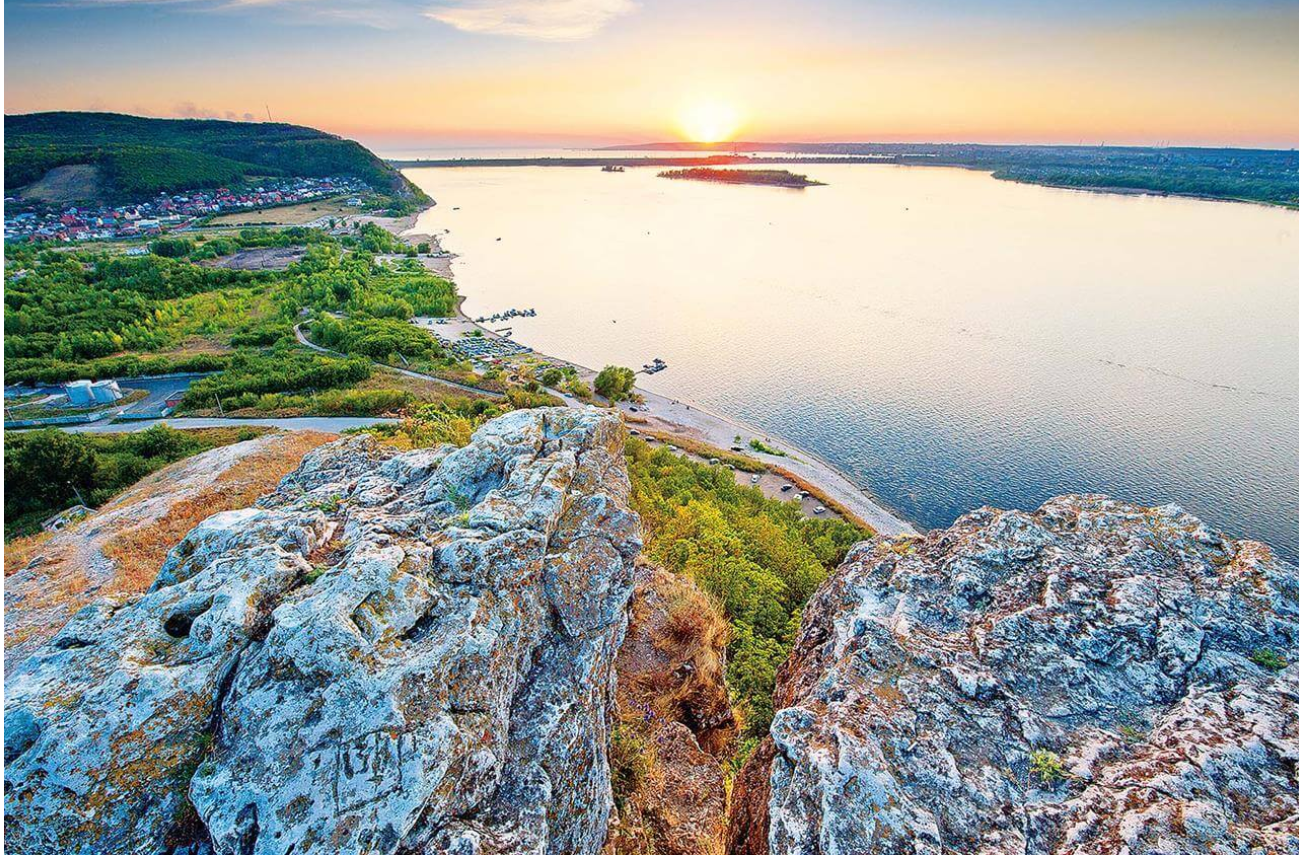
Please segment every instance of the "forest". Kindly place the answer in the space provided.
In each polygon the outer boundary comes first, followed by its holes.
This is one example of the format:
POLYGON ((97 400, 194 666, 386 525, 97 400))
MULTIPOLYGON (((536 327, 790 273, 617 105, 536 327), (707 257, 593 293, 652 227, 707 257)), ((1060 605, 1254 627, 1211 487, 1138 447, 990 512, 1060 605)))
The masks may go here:
POLYGON ((158 119, 109 113, 79 112, 51 112, 5 116, 5 186, 14 190, 35 182, 55 167, 85 163, 98 168, 102 198, 92 200, 116 204, 142 201, 161 192, 205 189, 236 184, 258 177, 308 177, 351 176, 362 180, 387 198, 391 213, 404 214, 429 203, 427 196, 386 163, 358 143, 309 128, 281 123, 182 119, 158 119))
POLYGON ((733 632, 728 650, 727 680, 742 719, 742 739, 752 741, 765 735, 773 715, 772 694, 776 670, 791 648, 803 605, 854 544, 868 536, 867 531, 838 519, 816 519, 803 516, 796 504, 768 499, 756 488, 738 485, 730 469, 693 462, 661 446, 655 449, 633 437, 625 445, 632 489, 632 505, 641 517, 645 530, 644 557, 673 572, 690 576, 721 610, 733 632))

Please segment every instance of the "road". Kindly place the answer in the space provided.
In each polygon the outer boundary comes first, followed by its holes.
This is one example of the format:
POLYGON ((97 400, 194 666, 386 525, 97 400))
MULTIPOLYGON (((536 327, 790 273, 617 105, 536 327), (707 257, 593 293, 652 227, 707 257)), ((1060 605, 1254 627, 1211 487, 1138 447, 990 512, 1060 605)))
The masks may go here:
MULTIPOLYGON (((498 399, 503 399, 507 396, 503 393, 496 392, 430 375, 396 367, 381 363, 373 362, 379 368, 393 371, 405 376, 460 389, 483 396, 498 399)), ((315 351, 343 358, 348 358, 345 354, 328 349, 311 342, 303 333, 300 328, 301 324, 295 324, 293 330, 299 343, 315 351)))
POLYGON ((278 418, 181 418, 138 420, 116 423, 100 423, 60 426, 61 430, 78 433, 115 433, 141 431, 157 425, 166 425, 178 429, 226 427, 268 426, 290 431, 309 430, 336 433, 349 429, 387 423, 397 423, 399 419, 380 417, 312 417, 278 418))

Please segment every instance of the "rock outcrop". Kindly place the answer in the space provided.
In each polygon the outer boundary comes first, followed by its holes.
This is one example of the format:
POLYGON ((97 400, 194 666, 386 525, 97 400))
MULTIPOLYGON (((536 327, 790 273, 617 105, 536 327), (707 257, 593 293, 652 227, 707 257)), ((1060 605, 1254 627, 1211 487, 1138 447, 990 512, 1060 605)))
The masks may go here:
POLYGON ((1034 513, 981 509, 922 539, 873 540, 857 546, 807 606, 792 655, 779 673, 771 733, 735 782, 729 845, 734 852, 811 853, 1022 852, 1113 853, 1297 852, 1298 570, 1278 563, 1261 543, 1227 540, 1175 506, 1143 508, 1095 496, 1067 496, 1050 501, 1034 513))
POLYGON ((145 478, 75 525, 52 535, 18 539, 6 545, 4 658, 7 671, 48 641, 78 610, 97 597, 115 597, 140 594, 150 586, 167 553, 201 519, 219 511, 243 507, 270 490, 311 450, 336 437, 322 432, 279 432, 213 449, 172 464, 145 478))
POLYGON ((363 436, 320 447, 255 507, 212 515, 175 547, 147 594, 94 601, 5 678, 5 831, 9 849, 22 852, 111 852, 206 848, 221 852, 593 852, 603 846, 611 804, 607 750, 617 654, 623 638, 639 532, 622 458, 623 430, 618 418, 595 410, 546 409, 514 412, 484 425, 467 447, 397 452, 363 436))
POLYGON ((691 580, 639 561, 637 566, 627 634, 617 662, 619 729, 616 764, 618 812, 612 824, 606 850, 613 853, 720 853, 726 832, 726 790, 722 762, 734 749, 737 728, 725 679, 725 650, 729 635, 728 625, 691 580))

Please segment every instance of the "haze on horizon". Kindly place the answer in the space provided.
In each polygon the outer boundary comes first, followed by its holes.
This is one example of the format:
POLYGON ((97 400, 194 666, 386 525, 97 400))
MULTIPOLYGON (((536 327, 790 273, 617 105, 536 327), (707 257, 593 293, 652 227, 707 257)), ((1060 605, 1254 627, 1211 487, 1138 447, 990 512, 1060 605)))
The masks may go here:
POLYGON ((382 151, 448 146, 562 146, 716 138, 768 141, 896 140, 1207 145, 1295 148, 1298 143, 1298 5, 1290 0, 937 0, 924 4, 894 0, 376 0, 31 0, 6 4, 5 111, 108 110, 146 115, 263 120, 267 116, 354 137, 382 151))

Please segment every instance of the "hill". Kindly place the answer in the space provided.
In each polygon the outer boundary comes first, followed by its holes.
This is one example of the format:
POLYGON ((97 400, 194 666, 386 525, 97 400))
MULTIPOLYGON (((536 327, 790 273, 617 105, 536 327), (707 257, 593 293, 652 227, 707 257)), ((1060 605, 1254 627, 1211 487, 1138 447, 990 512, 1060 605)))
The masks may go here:
POLYGON ((7 194, 59 202, 132 202, 164 192, 211 188, 266 177, 352 176, 365 181, 397 208, 408 209, 428 198, 394 169, 358 143, 306 127, 280 123, 260 123, 191 119, 158 119, 108 113, 52 112, 5 116, 4 172, 7 194))

